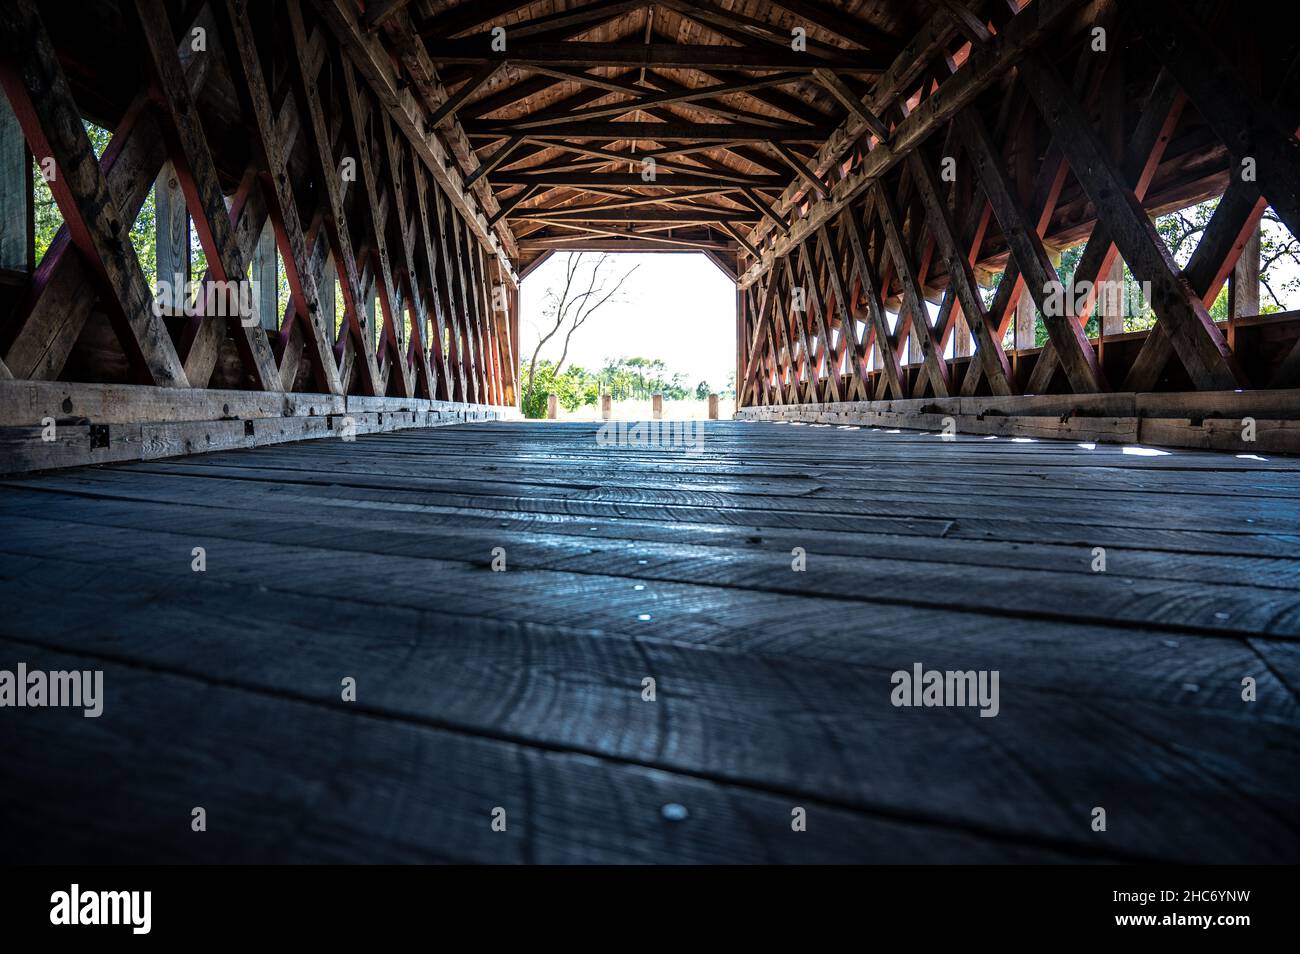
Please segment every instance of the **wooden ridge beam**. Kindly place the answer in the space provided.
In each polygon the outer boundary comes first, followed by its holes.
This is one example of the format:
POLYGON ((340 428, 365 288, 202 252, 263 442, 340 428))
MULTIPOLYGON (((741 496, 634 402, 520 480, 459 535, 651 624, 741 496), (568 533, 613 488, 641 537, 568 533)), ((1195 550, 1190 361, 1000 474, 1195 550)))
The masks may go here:
MULTIPOLYGON (((708 0, 658 0, 658 5, 665 7, 702 26, 711 32, 745 46, 755 42, 776 43, 788 48, 791 37, 789 31, 785 31, 771 22, 746 15, 735 10, 728 10, 708 0)), ((845 54, 842 48, 805 36, 806 51, 814 56, 840 58, 845 54)), ((874 44, 862 62, 881 68, 888 65, 889 50, 881 44, 874 44)), ((897 44, 891 41, 887 46, 894 48, 897 44)))

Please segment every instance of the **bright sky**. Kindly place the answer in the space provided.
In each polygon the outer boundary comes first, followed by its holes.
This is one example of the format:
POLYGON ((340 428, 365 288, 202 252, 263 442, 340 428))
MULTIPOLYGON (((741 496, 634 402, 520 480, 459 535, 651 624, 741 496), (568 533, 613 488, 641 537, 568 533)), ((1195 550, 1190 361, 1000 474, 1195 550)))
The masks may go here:
MULTIPOLYGON (((663 359, 670 373, 684 372, 693 388, 701 379, 720 391, 735 368, 735 284, 701 253, 617 253, 603 269, 615 279, 634 266, 638 266, 617 295, 604 305, 575 333, 565 365, 575 364, 593 371, 605 365, 606 359, 635 356, 663 359)), ((547 287, 562 290, 568 253, 558 252, 521 282, 521 363, 526 365, 539 338, 544 298, 547 287)), ((542 350, 540 357, 556 361, 563 346, 562 331, 542 350)), ((589 275, 589 267, 584 260, 579 275, 589 275)))

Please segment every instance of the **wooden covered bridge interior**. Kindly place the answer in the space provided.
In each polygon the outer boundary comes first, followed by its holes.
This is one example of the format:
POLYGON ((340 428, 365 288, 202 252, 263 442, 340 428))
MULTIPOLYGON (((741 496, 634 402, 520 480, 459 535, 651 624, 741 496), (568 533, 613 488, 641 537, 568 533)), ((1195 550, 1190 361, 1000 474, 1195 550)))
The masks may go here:
POLYGON ((1300 450, 1300 315, 1261 302, 1261 223, 1300 235, 1300 34, 1272 4, 1127 0, 4 0, 0 15, 0 857, 7 861, 454 861, 585 862, 1297 861, 1300 850, 1300 450), (520 420, 521 282, 553 253, 701 251, 736 281, 735 421, 707 422, 698 442, 606 441, 596 424, 520 420), (100 714, 57 708, 14 673, 100 672, 100 714), (897 678, 934 670, 992 678, 984 705, 896 693, 897 678), (1191 257, 1177 261, 1154 220, 1217 199, 1191 257))

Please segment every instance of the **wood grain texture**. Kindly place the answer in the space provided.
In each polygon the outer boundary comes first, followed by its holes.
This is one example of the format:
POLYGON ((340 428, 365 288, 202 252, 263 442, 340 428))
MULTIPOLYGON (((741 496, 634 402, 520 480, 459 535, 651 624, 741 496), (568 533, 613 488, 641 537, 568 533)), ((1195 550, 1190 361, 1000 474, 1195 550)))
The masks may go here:
POLYGON ((708 422, 701 452, 597 445, 595 423, 476 423, 37 475, 0 482, 0 665, 104 669, 107 702, 100 720, 41 710, 5 710, 0 813, 24 821, 3 843, 16 860, 592 862, 1296 861, 1300 826, 1293 795, 1300 776, 1300 463, 1197 452, 1145 458, 1076 446, 769 423, 708 422), (934 669, 998 669, 1001 713, 984 719, 972 708, 894 708, 890 675, 917 662, 934 669), (190 836, 189 809, 206 806, 211 837, 190 836), (1090 810, 1107 807, 1109 832, 1091 831, 1090 810), (687 820, 671 822, 660 811, 669 801, 687 806, 687 820), (343 677, 357 679, 357 702, 339 700, 343 677), (1093 546, 1107 547, 1107 572, 1092 572, 1093 546), (490 830, 495 806, 507 808, 507 832, 490 830), (791 831, 793 808, 807 809, 808 831, 791 831), (206 572, 191 571, 192 547, 205 547, 206 572), (1245 677, 1256 681, 1256 702, 1241 701, 1245 677), (656 679, 656 701, 642 701, 644 678, 656 679), (506 571, 492 571, 493 548, 504 548, 506 571), (791 569, 794 547, 807 556, 806 572, 791 569))

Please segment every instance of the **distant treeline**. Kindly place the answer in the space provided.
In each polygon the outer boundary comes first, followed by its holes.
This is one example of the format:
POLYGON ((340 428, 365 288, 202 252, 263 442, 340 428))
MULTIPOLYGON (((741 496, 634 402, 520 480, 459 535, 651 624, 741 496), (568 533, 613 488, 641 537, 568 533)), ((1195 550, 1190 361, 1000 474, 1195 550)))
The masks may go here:
MULTIPOLYGON (((671 373, 663 360, 638 357, 629 357, 609 361, 600 371, 591 371, 578 366, 568 366, 556 377, 554 361, 539 360, 535 371, 536 379, 523 409, 526 417, 545 418, 548 393, 557 394, 560 405, 567 410, 573 411, 583 406, 596 404, 602 394, 610 394, 614 401, 649 400, 653 394, 662 394, 666 400, 705 399, 713 390, 707 381, 699 381, 692 387, 683 373, 671 373)), ((716 392, 730 398, 733 389, 729 388, 716 392)))

